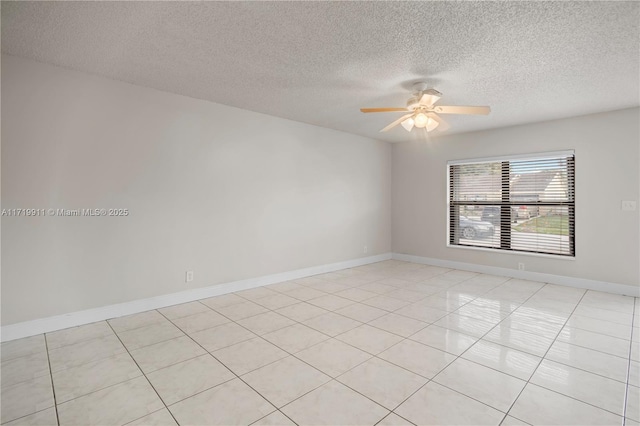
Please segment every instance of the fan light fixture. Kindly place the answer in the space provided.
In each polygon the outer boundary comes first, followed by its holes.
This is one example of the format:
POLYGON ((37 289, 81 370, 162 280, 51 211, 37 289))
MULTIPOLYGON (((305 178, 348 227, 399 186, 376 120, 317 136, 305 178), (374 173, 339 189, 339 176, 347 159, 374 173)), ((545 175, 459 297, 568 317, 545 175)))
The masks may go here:
POLYGON ((414 128, 424 128, 428 133, 438 128, 439 131, 446 131, 450 127, 438 114, 446 114, 485 115, 490 114, 490 107, 486 106, 439 106, 433 105, 442 98, 442 94, 433 88, 428 88, 427 84, 423 82, 418 82, 414 84, 414 94, 407 102, 407 106, 402 108, 388 107, 390 108, 361 108, 361 112, 366 113, 391 112, 404 112, 405 114, 382 129, 381 132, 385 132, 400 124, 409 132, 414 128))
POLYGON ((429 132, 435 129, 439 126, 440 123, 433 119, 429 117, 428 120, 428 121, 425 127, 426 127, 427 132, 429 132))
POLYGON ((429 120, 429 118, 423 113, 418 113, 415 117, 414 122, 415 120, 415 127, 420 128, 424 128, 427 124, 429 120))
POLYGON ((414 127, 419 128, 425 128, 428 133, 434 130, 438 127, 439 123, 435 120, 423 113, 419 113, 414 117, 410 117, 400 123, 409 133, 414 127))
POLYGON ((410 118, 407 119, 401 122, 401 125, 409 132, 411 131, 415 124, 414 119, 410 117, 410 118))

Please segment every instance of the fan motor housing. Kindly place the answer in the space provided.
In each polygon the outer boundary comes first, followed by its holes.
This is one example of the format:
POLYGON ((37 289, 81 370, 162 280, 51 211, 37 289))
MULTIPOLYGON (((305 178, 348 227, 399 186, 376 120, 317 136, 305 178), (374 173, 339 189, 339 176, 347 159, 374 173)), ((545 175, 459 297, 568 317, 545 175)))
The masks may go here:
POLYGON ((414 111, 420 107, 421 107, 420 102, 422 96, 426 94, 435 96, 439 98, 442 96, 442 93, 432 88, 427 88, 429 89, 420 90, 416 92, 408 99, 407 104, 407 109, 414 111))
POLYGON ((413 111, 414 110, 420 106, 419 102, 421 97, 421 95, 417 95, 410 98, 409 98, 406 105, 408 109, 413 111))

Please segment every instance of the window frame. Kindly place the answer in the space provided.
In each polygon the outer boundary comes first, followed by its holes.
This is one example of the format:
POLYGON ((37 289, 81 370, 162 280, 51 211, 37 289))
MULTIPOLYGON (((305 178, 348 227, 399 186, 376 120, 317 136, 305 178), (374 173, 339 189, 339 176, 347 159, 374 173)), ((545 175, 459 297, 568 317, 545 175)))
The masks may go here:
MULTIPOLYGON (((447 161, 446 170, 446 247, 451 248, 475 250, 497 253, 551 258, 569 260, 575 260, 576 256, 576 247, 575 242, 576 228, 575 177, 575 165, 576 157, 574 149, 558 151, 487 157, 451 160, 447 161), (451 166, 487 163, 503 163, 513 161, 539 160, 559 158, 560 157, 573 157, 573 188, 568 188, 573 194, 573 198, 572 202, 564 204, 573 209, 573 221, 569 217, 570 225, 570 254, 562 254, 546 252, 538 252, 499 247, 476 246, 470 245, 452 244, 451 231, 451 166), (571 235, 571 226, 574 232, 571 235)), ((520 203, 517 205, 528 205, 525 203, 520 203)), ((512 225, 509 221, 509 231, 512 225)), ((512 206, 507 205, 509 209, 512 206)))

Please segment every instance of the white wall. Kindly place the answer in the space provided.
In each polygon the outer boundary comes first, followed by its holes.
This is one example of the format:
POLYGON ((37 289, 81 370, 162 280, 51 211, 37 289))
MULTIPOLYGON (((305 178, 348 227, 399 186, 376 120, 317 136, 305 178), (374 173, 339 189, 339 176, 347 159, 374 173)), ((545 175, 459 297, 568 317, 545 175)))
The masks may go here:
POLYGON ((2 325, 253 277, 377 254, 390 251, 391 145, 344 133, 100 78, 3 54, 2 59, 2 208, 129 208, 129 217, 2 217, 2 325), (195 270, 195 281, 187 286, 183 278, 187 269, 195 270))
POLYGON ((621 200, 640 200, 639 148, 640 144, 640 108, 612 112, 513 127, 434 138, 430 141, 401 143, 393 146, 392 225, 392 247, 394 252, 445 260, 516 269, 518 262, 523 262, 528 271, 638 286, 640 279, 640 222, 638 212, 621 211, 621 200), (446 179, 446 165, 448 160, 553 151, 574 148, 576 155, 576 260, 546 258, 499 252, 490 252, 446 247, 447 184, 446 179))

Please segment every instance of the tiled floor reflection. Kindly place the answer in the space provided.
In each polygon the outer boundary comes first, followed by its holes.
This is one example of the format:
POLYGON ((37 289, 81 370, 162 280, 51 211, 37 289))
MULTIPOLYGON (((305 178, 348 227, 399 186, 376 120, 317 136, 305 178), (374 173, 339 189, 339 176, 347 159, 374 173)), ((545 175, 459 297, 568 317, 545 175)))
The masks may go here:
POLYGON ((307 425, 408 425, 412 424, 457 425, 638 425, 640 421, 640 306, 635 298, 410 263, 393 260, 291 281, 9 342, 1 345, 2 366, 1 423, 15 425, 307 425))

